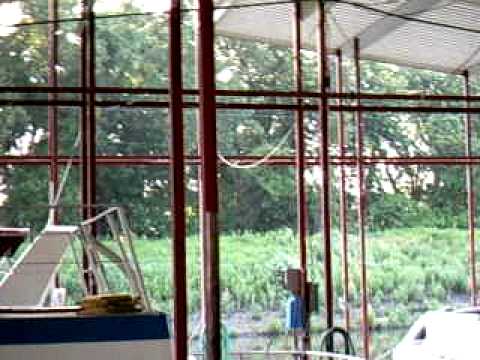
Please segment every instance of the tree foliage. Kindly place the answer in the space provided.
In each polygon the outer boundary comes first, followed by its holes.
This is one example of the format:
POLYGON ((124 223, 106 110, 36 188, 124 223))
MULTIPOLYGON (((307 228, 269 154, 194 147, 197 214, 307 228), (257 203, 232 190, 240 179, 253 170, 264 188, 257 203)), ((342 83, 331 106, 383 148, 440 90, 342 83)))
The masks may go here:
MULTIPOLYGON (((374 229, 408 226, 464 227, 466 223, 464 167, 416 166, 373 166, 368 169, 369 211, 370 226, 374 229)), ((97 20, 96 43, 97 84, 103 86, 142 87, 165 88, 168 84, 168 28, 165 16, 148 16, 97 20)), ((284 227, 295 228, 296 210, 295 171, 293 167, 268 166, 247 170, 222 166, 219 171, 221 222, 223 231, 264 231, 284 227)), ((440 156, 461 155, 464 151, 463 116, 447 114, 391 114, 366 114, 365 155, 380 157, 393 156, 440 156)), ((131 210, 138 233, 148 236, 164 236, 169 230, 171 218, 168 168, 159 166, 134 166, 130 167, 98 167, 98 204, 123 204, 131 210)), ((225 89, 260 89, 291 90, 294 85, 291 50, 269 44, 216 37, 217 87, 225 89)), ((169 155, 169 119, 167 110, 141 109, 97 108, 97 155, 169 155)), ((278 155, 295 155, 294 130, 295 113, 291 111, 241 110, 219 110, 217 130, 220 154, 225 155, 265 155, 285 137, 285 142, 279 149, 278 155)), ((38 25, 18 29, 10 34, 0 37, 0 81, 5 85, 47 85, 47 25, 38 25)), ((42 224, 47 215, 32 206, 48 202, 48 168, 39 166, 5 166, 1 170, 2 191, 5 197, 1 222, 6 225, 42 224)), ((417 91, 432 93, 461 93, 459 77, 371 62, 362 62, 362 87, 364 91, 389 93, 417 91)), ((36 107, 1 107, 0 112, 0 148, 3 154, 47 154, 48 133, 46 108, 36 107)), ((61 86, 79 85, 79 23, 62 23, 57 35, 60 43, 60 63, 57 67, 61 86)), ((61 108, 60 112, 60 151, 62 155, 77 155, 80 150, 74 146, 79 126, 79 109, 61 108)), ((184 87, 193 87, 195 83, 195 40, 192 13, 184 16, 183 28, 184 62, 184 87)), ((198 223, 198 193, 197 168, 187 167, 187 214, 190 232, 196 231, 198 223)), ((318 211, 316 201, 319 185, 319 171, 315 166, 307 169, 309 221, 313 230, 318 230, 318 211)), ((198 151, 196 138, 197 120, 195 110, 185 110, 186 153, 194 155, 198 151)), ((307 154, 318 154, 317 114, 305 112, 307 154)), ((79 170, 73 170, 63 198, 64 203, 79 203, 79 170)), ((305 87, 315 89, 316 60, 313 53, 304 52, 305 87)), ((37 0, 21 3, 25 13, 36 19, 47 18, 46 2, 37 0)), ((347 115, 348 154, 354 154, 355 128, 352 116, 347 115)), ((349 168, 349 209, 352 219, 355 211, 354 170, 349 168)), ((76 1, 61 0, 61 16, 76 17, 76 1)), ((332 171, 333 208, 338 209, 338 167, 332 171)), ((336 118, 331 116, 332 145, 330 150, 333 156, 338 152, 336 118)), ((353 90, 354 78, 351 63, 345 64, 347 91, 353 90)), ((137 10, 130 4, 124 4, 121 11, 132 12, 137 10)), ((63 220, 74 221, 76 214, 70 210, 63 220)), ((266 97, 257 101, 281 101, 266 97)), ((99 95, 103 99, 116 97, 99 95)))

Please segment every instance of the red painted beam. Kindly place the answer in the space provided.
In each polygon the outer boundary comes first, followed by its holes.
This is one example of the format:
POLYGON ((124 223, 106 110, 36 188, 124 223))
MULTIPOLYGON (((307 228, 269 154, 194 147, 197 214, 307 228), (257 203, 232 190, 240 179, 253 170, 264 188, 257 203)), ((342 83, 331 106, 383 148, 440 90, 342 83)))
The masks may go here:
MULTIPOLYGON (((169 95, 169 90, 164 88, 132 87, 117 87, 97 86, 92 89, 89 87, 83 87, 23 86, 0 86, 0 93, 37 94, 80 94, 92 91, 99 94, 126 94, 149 95, 169 95)), ((480 96, 468 95, 430 94, 406 94, 376 93, 345 93, 339 91, 335 92, 328 92, 327 97, 332 100, 342 99, 343 100, 367 100, 378 101, 382 100, 403 101, 440 102, 480 102, 480 96)), ((219 97, 274 97, 283 98, 318 98, 322 96, 319 92, 303 91, 252 90, 215 89, 215 95, 219 97)), ((199 94, 199 89, 183 89, 183 94, 195 96, 199 94)))
MULTIPOLYGON (((360 246, 361 302, 361 326, 362 332, 364 357, 368 360, 370 357, 369 340, 368 305, 366 257, 366 230, 365 225, 367 193, 365 179, 363 158, 364 152, 364 142, 365 124, 363 120, 363 116, 360 105, 360 100, 357 98, 356 103, 358 110, 355 114, 356 132, 356 158, 358 202, 357 209, 357 219, 358 235, 360 246)), ((355 37, 354 42, 355 83, 356 92, 360 93, 361 89, 360 47, 359 39, 355 37)))
MULTIPOLYGON (((81 100, 80 126, 81 130, 81 182, 82 218, 87 219, 93 216, 94 212, 93 206, 95 202, 95 168, 96 164, 95 159, 95 94, 89 90, 82 93, 81 100)), ((82 19, 84 20, 80 27, 81 31, 80 81, 82 89, 87 89, 95 84, 95 37, 93 5, 93 0, 81 0, 82 19)), ((97 287, 93 275, 89 270, 88 257, 84 251, 82 258, 83 266, 85 273, 84 275, 87 288, 91 294, 97 294, 97 287)))
MULTIPOLYGON (((58 110, 55 105, 50 105, 47 110, 48 114, 48 152, 51 159, 49 170, 49 196, 51 202, 55 197, 58 190, 58 182, 59 178, 58 173, 58 110)), ((58 87, 58 78, 56 68, 57 63, 58 65, 58 40, 57 36, 58 28, 58 23, 54 22, 58 19, 58 0, 48 0, 48 18, 51 22, 48 26, 48 83, 50 87, 58 87)), ((56 225, 59 221, 58 212, 55 208, 53 211, 53 221, 56 225)), ((51 92, 48 96, 48 100, 52 100, 54 101, 58 99, 58 95, 51 92)))
MULTIPOLYGON (((322 230, 322 234, 324 246, 324 260, 323 258, 324 274, 325 307, 327 328, 332 328, 334 325, 334 307, 333 303, 334 295, 333 285, 332 266, 331 227, 330 198, 330 185, 329 132, 329 111, 327 94, 329 83, 329 74, 326 31, 326 15, 325 2, 322 0, 317 0, 318 40, 318 46, 319 82, 321 95, 319 99, 318 109, 319 113, 319 141, 321 149, 320 156, 320 161, 322 170, 320 200, 321 208, 322 230)), ((333 341, 327 344, 327 350, 333 350, 333 341)))
MULTIPOLYGON (((466 165, 466 181, 467 197, 468 219, 469 256, 470 272, 471 303, 472 307, 477 305, 477 282, 476 247, 476 195, 474 183, 474 174, 475 170, 471 164, 466 165)), ((473 127, 471 114, 466 113, 464 121, 465 135, 465 156, 472 156, 472 139, 473 127)), ((464 72, 464 95, 469 98, 471 90, 469 72, 464 72)), ((466 106, 470 107, 470 102, 466 101, 466 106)))
POLYGON ((96 155, 96 95, 94 89, 96 86, 96 31, 95 14, 93 9, 94 1, 90 0, 89 5, 87 28, 87 74, 88 78, 87 83, 89 90, 87 94, 87 124, 86 129, 87 161, 86 165, 87 187, 87 193, 88 217, 95 217, 95 210, 94 206, 96 202, 96 163, 95 159, 96 155))
MULTIPOLYGON (((305 169, 306 163, 305 159, 304 120, 304 111, 300 107, 295 114, 295 168, 296 172, 295 181, 296 185, 297 225, 297 234, 299 243, 300 257, 300 265, 302 277, 301 292, 303 298, 308 302, 307 292, 308 272, 307 243, 307 203, 305 187, 305 169)), ((302 2, 298 0, 293 5, 292 24, 293 42, 293 72, 296 91, 301 92, 303 89, 303 73, 301 52, 302 44, 302 2)), ((303 344, 303 349, 310 350, 310 314, 305 312, 306 328, 303 344)), ((301 107, 304 101, 300 98, 296 98, 296 103, 301 107)))
MULTIPOLYGON (((480 156, 424 157, 374 157, 364 156, 362 160, 365 166, 374 166, 379 164, 393 166, 411 166, 416 165, 439 166, 447 166, 451 165, 455 166, 480 165, 480 156)), ((150 156, 138 155, 120 156, 114 155, 97 155, 96 160, 97 164, 103 166, 170 166, 171 162, 170 157, 166 155, 148 155, 150 156)), ((50 156, 46 155, 28 155, 22 156, 0 155, 0 165, 4 166, 9 165, 18 166, 23 165, 28 166, 35 165, 49 165, 52 160, 50 156)), ((274 156, 264 163, 265 166, 296 166, 296 158, 293 156, 274 156)), ((262 156, 225 156, 226 159, 239 165, 248 165, 257 161, 263 158, 262 156)), ((356 158, 352 156, 346 156, 343 158, 336 156, 330 156, 330 165, 337 166, 355 166, 356 162, 356 158)), ((58 157, 58 165, 67 165, 71 160, 74 166, 81 165, 81 158, 62 155, 58 157)), ((185 164, 195 166, 200 165, 200 160, 198 156, 185 156, 185 164)), ((319 157, 305 156, 306 166, 316 166, 320 165, 319 157)))
MULTIPOLYGON (((422 105, 418 106, 413 105, 409 106, 357 105, 338 105, 328 104, 329 111, 355 112, 359 111, 363 112, 378 113, 407 113, 430 114, 480 114, 480 107, 476 107, 426 106, 422 105)), ((216 102, 215 108, 223 110, 274 110, 297 111, 300 109, 306 111, 314 112, 318 111, 318 106, 311 104, 289 104, 267 103, 234 103, 216 102)), ((67 100, 59 99, 55 100, 41 99, 11 99, 5 98, 0 100, 0 106, 45 106, 72 107, 80 107, 84 103, 80 100, 67 100)), ((145 101, 131 100, 96 100, 94 105, 98 107, 143 108, 169 108, 169 102, 149 100, 145 101)), ((184 102, 184 108, 196 108, 200 105, 195 102, 184 102)), ((469 101, 464 96, 464 101, 469 101)))
POLYGON ((200 122, 199 145, 201 160, 202 229, 204 312, 206 339, 206 360, 217 360, 222 358, 222 353, 220 337, 221 333, 219 261, 218 207, 217 158, 216 123, 215 88, 214 26, 213 17, 214 9, 213 0, 199 0, 199 30, 198 53, 199 108, 200 122))
MULTIPOLYGON (((348 217, 347 212, 348 208, 347 189, 347 176, 345 166, 341 165, 340 168, 340 207, 339 211, 340 233, 342 248, 342 268, 343 290, 344 312, 345 327, 348 332, 350 328, 350 306, 349 283, 349 267, 348 234, 348 217)), ((346 132, 344 114, 343 112, 337 112, 337 138, 339 149, 339 154, 342 158, 346 156, 346 132)), ((336 51, 336 82, 337 92, 343 92, 343 60, 341 50, 336 51)), ((337 104, 342 106, 342 99, 337 99, 337 104)))
POLYGON ((185 174, 183 122, 182 68, 181 19, 181 0, 171 0, 171 9, 169 15, 169 60, 170 106, 169 110, 171 131, 171 141, 170 145, 171 159, 170 165, 171 203, 171 211, 173 215, 172 234, 172 246, 173 258, 172 267, 174 290, 173 339, 173 360, 188 360, 188 308, 187 295, 186 240, 185 193, 185 174))
MULTIPOLYGON (((297 206, 297 232, 299 240, 300 259, 303 281, 303 292, 305 295, 306 283, 308 278, 307 271, 307 230, 305 180, 305 152, 304 129, 304 113, 301 108, 296 111, 295 118, 295 122, 296 170, 297 206)), ((294 71, 294 79, 297 91, 302 91, 303 87, 303 74, 301 52, 301 45, 302 33, 301 28, 302 4, 299 0, 294 3, 293 20, 293 27, 294 71)), ((297 99, 297 105, 302 105, 302 99, 297 99)))

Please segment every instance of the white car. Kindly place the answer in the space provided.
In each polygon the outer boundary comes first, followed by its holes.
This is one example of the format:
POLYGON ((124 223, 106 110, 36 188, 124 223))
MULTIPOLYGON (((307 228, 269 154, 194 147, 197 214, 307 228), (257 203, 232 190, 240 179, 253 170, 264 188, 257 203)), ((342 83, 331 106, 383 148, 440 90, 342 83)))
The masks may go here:
POLYGON ((392 356, 393 360, 471 360, 480 358, 480 307, 474 307, 470 308, 438 310, 428 312, 423 315, 415 322, 406 335, 394 349, 392 356))

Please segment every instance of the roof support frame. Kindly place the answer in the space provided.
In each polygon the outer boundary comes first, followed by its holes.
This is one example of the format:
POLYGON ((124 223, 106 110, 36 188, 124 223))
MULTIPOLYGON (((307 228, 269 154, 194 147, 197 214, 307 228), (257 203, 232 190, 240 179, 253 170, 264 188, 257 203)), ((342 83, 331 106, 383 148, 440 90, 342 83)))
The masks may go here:
MULTIPOLYGON (((406 20, 399 17, 386 16, 381 19, 371 24, 360 33, 354 37, 358 40, 361 46, 360 50, 366 49, 385 37, 390 33, 404 25, 406 20)), ((400 15, 419 14, 432 9, 436 5, 437 5, 444 0, 410 0, 409 2, 403 3, 392 11, 392 12, 400 15)), ((353 48, 350 41, 343 44, 339 48, 345 51, 348 55, 353 56, 353 48)))

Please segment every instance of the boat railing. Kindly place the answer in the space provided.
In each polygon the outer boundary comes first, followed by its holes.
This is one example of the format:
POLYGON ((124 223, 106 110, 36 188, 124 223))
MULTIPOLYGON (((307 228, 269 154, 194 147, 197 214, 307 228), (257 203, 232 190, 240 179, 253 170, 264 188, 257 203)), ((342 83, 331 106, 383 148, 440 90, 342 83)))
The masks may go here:
MULTIPOLYGON (((365 358, 349 355, 320 351, 290 351, 286 350, 268 351, 235 351, 229 353, 230 357, 236 360, 250 360, 254 359, 277 360, 287 359, 291 360, 303 359, 307 357, 311 359, 322 360, 322 359, 349 360, 365 360, 365 358)), ((200 352, 190 354, 196 359, 201 360, 205 359, 205 354, 200 352)))
MULTIPOLYGON (((109 293, 109 287, 105 267, 101 257, 107 257, 112 263, 116 264, 126 277, 133 293, 140 298, 143 308, 147 311, 151 311, 151 305, 147 295, 143 276, 140 265, 133 243, 133 233, 130 228, 128 220, 124 208, 116 206, 106 209, 93 217, 81 222, 79 226, 78 237, 81 240, 82 248, 88 259, 89 270, 92 274, 95 280, 99 293, 109 293), (97 225, 101 223, 106 223, 111 236, 112 244, 107 245, 96 236, 97 225)), ((79 266, 81 267, 79 254, 74 254, 75 259, 79 266)), ((88 287, 86 283, 84 287, 88 292, 88 287)))

